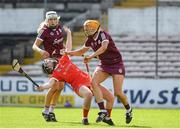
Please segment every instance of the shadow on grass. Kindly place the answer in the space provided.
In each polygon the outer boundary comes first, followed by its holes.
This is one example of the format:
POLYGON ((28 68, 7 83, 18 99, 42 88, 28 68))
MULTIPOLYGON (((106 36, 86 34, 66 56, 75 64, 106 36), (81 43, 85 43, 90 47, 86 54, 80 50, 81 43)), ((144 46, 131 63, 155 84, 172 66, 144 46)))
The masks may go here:
POLYGON ((122 125, 121 127, 121 125, 116 127, 120 127, 133 128, 153 128, 149 126, 134 125, 132 125, 126 126, 122 125))
POLYGON ((88 125, 84 125, 80 122, 61 122, 59 123, 67 124, 71 126, 77 126, 78 125, 84 127, 89 127, 93 126, 94 127, 95 126, 105 128, 111 128, 115 127, 114 128, 120 127, 123 128, 121 127, 126 128, 153 128, 149 126, 134 125, 124 126, 126 125, 118 125, 110 126, 104 123, 100 124, 101 123, 91 123, 88 125))

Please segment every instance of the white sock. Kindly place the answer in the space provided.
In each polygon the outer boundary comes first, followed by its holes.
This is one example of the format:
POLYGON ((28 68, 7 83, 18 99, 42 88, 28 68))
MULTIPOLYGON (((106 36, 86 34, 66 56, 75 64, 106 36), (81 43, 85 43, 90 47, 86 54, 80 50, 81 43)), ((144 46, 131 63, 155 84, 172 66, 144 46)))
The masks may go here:
POLYGON ((106 120, 110 120, 111 118, 107 116, 108 117, 105 117, 106 120))
POLYGON ((83 117, 83 119, 89 119, 87 117, 83 117))
POLYGON ((54 112, 55 105, 54 107, 54 105, 50 105, 49 112, 54 112))
POLYGON ((106 111, 108 110, 105 109, 101 110, 101 112, 108 112, 106 111))
POLYGON ((126 113, 129 113, 131 110, 131 106, 130 109, 126 110, 126 113))
POLYGON ((49 107, 45 106, 43 112, 43 113, 48 114, 49 114, 49 107))

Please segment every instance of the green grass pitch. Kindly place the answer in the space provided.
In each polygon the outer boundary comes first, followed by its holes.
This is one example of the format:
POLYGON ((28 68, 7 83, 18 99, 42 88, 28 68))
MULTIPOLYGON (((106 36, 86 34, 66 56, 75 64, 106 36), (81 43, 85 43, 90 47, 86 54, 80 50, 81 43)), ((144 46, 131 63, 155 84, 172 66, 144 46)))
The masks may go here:
POLYGON ((138 109, 134 108, 133 113, 133 120, 129 125, 125 124, 125 116, 124 118, 125 110, 123 109, 116 109, 118 108, 113 109, 112 114, 112 118, 115 124, 115 126, 111 127, 102 122, 100 123, 95 123, 95 120, 97 116, 97 114, 99 110, 95 108, 92 108, 89 113, 89 119, 90 125, 85 126, 81 124, 82 114, 82 109, 80 108, 56 108, 55 111, 58 122, 45 122, 41 115, 42 108, 36 108, 16 107, 0 107, 0 128, 132 128, 180 128, 180 110, 162 109, 138 109))

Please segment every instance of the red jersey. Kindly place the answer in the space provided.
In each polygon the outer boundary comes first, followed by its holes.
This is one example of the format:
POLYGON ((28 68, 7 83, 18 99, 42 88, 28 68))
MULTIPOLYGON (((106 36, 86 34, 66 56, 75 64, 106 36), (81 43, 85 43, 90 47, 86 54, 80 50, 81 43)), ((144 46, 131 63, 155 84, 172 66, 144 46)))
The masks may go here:
POLYGON ((54 70, 52 74, 52 77, 60 81, 64 81, 70 84, 75 91, 78 89, 80 89, 78 88, 83 85, 85 86, 89 86, 90 88, 91 79, 90 81, 90 76, 86 73, 82 71, 74 64, 72 62, 67 55, 63 55, 65 56, 62 56, 59 60, 58 64, 54 70))
POLYGON ((63 56, 61 55, 60 54, 60 50, 64 48, 63 41, 64 40, 61 26, 59 25, 54 29, 52 29, 48 27, 45 24, 44 26, 39 32, 37 38, 43 41, 43 45, 45 50, 50 54, 50 57, 55 57, 57 58, 63 56))

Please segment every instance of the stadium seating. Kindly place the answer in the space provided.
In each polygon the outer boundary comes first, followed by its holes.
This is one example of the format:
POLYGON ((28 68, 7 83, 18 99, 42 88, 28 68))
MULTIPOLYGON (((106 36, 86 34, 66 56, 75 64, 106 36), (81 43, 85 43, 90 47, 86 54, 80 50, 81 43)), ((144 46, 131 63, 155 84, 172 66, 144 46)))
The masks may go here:
MULTIPOLYGON (((62 1, 56 0, 48 0, 46 10, 55 10, 61 17, 61 24, 65 24, 69 22, 68 26, 72 28, 70 29, 74 31, 79 30, 82 25, 83 19, 86 19, 85 15, 86 15, 91 16, 90 14, 92 14, 89 12, 87 13, 87 10, 95 7, 95 9, 97 5, 101 4, 101 0, 90 0, 92 1, 86 0, 60 0, 62 1), (85 12, 86 14, 82 15, 80 14, 84 14, 85 12), (72 19, 76 18, 76 20, 72 19), (72 22, 69 21, 74 21, 72 22)), ((30 58, 33 57, 32 44, 34 39, 36 35, 36 33, 11 33, 2 33, 3 31, 0 34, 0 44, 4 44, 0 46, 2 51, 0 53, 7 53, 2 55, 4 56, 0 59, 0 64, 10 64, 12 60, 13 57, 22 58, 30 58), (8 50, 2 50, 7 48, 8 49, 8 47, 14 48, 14 50, 10 49, 8 50), (7 60, 5 55, 9 55, 10 58, 8 59, 7 60), (23 45, 21 46, 23 47, 18 47, 19 44, 23 45), (20 53, 20 51, 25 53, 20 53)), ((31 8, 44 8, 44 0, 37 0, 39 1, 33 0, 0 0, 0 8, 6 9, 11 8, 17 8, 15 9, 22 8, 26 8, 24 9, 31 8)), ((96 15, 99 13, 93 13, 97 14, 92 17, 96 18, 100 17, 96 15)), ((23 62, 23 61, 21 58, 21 62, 23 62)), ((95 11, 96 9, 92 10, 95 11)))
MULTIPOLYGON (((180 55, 179 57, 180 49, 180 41, 179 37, 167 36, 160 36, 158 44, 156 44, 156 37, 147 35, 139 36, 122 36, 118 35, 113 35, 113 39, 115 42, 123 57, 126 70, 126 77, 139 78, 139 77, 150 78, 158 77, 161 78, 180 78, 180 55)), ((62 22, 69 23, 68 25, 74 24, 78 28, 82 26, 82 22, 87 18, 91 17, 91 14, 97 14, 96 13, 88 12, 87 10, 92 7, 95 8, 94 11, 99 8, 99 4, 103 5, 102 4, 102 0, 91 0, 93 1, 85 0, 67 0, 69 1, 64 0, 60 1, 56 0, 48 0, 49 5, 48 6, 49 9, 55 9, 61 17, 62 22)), ((14 39, 21 44, 24 42, 32 43, 28 45, 22 45, 21 51, 18 43, 12 46, 16 50, 9 49, 11 50, 0 48, 0 54, 5 55, 12 58, 12 52, 20 59, 24 57, 29 57, 33 55, 28 55, 31 48, 33 41, 34 37, 27 40, 18 39, 20 40, 14 39)), ((16 3, 15 7, 18 8, 27 7, 31 7, 35 4, 36 0, 0 0, 0 8, 4 4, 9 5, 7 4, 12 4, 16 3)), ((44 76, 41 69, 41 62, 39 62, 34 65, 28 65, 23 67, 30 75, 35 76, 44 76)), ((86 71, 85 63, 84 65, 83 61, 83 57, 72 57, 73 62, 84 71, 86 71)), ((94 59, 89 63, 91 74, 99 62, 97 59, 94 59)), ((168 3, 179 2, 178 0, 159 0, 160 4, 168 3)), ((5 62, 9 63, 12 59, 8 60, 5 56, 0 59, 0 63, 5 62)), ((43 7, 43 0, 38 0, 39 6, 43 7)), ((148 2, 148 6, 154 5, 154 2, 151 0, 150 5, 148 2)), ((13 75, 18 73, 11 72, 7 75, 13 75)), ((3 46, 7 47, 8 43, 5 46, 3 43, 3 46)), ((92 51, 86 54, 89 55, 92 51)), ((94 15, 94 18, 97 18, 97 17, 94 15)), ((0 45, 2 42, 0 39, 0 45)), ((77 30, 76 28, 72 31, 77 30)))
POLYGON ((180 50, 180 45, 179 38, 176 42, 175 40, 171 41, 166 37, 166 39, 160 38, 161 39, 158 44, 158 55, 156 55, 156 43, 154 39, 150 40, 149 38, 145 40, 139 37, 140 38, 134 38, 134 42, 132 37, 123 39, 123 38, 118 37, 114 37, 117 46, 120 50, 123 56, 125 62, 127 77, 155 77, 156 73, 156 69, 158 72, 157 74, 159 78, 172 77, 180 77, 180 64, 179 66, 180 58, 179 54, 180 50), (158 59, 156 59, 156 56, 158 56, 158 59), (158 62, 156 66, 156 64, 157 60, 158 62), (157 65, 157 69, 156 68, 157 65))
MULTIPOLYGON (((147 40, 143 42, 142 39, 139 39, 139 43, 137 38, 136 37, 136 41, 133 42, 131 37, 129 41, 122 38, 115 37, 114 40, 115 38, 116 45, 121 52, 124 60, 126 71, 126 77, 137 78, 137 77, 150 78, 154 78, 156 75, 156 70, 157 70, 157 74, 159 78, 176 78, 180 77, 180 58, 179 54, 180 50, 180 43, 178 42, 163 41, 159 42, 159 44, 158 63, 156 64, 157 60, 156 59, 156 45, 155 41, 148 41, 147 43, 147 40), (157 69, 156 68, 157 65, 157 69)), ((41 66, 41 62, 38 62, 35 66, 33 65, 29 65, 22 67, 31 75, 36 76, 43 75, 42 73, 41 66)), ((83 57, 71 57, 73 62, 78 66, 81 70, 86 71, 86 68, 84 63, 83 62, 83 57)), ((89 64, 91 75, 93 71, 98 64, 99 63, 97 59, 93 59, 89 64)), ((89 53, 85 53, 88 55, 92 53, 92 51, 87 52, 89 53)), ((15 73, 13 72, 9 73, 11 74, 15 73)))

